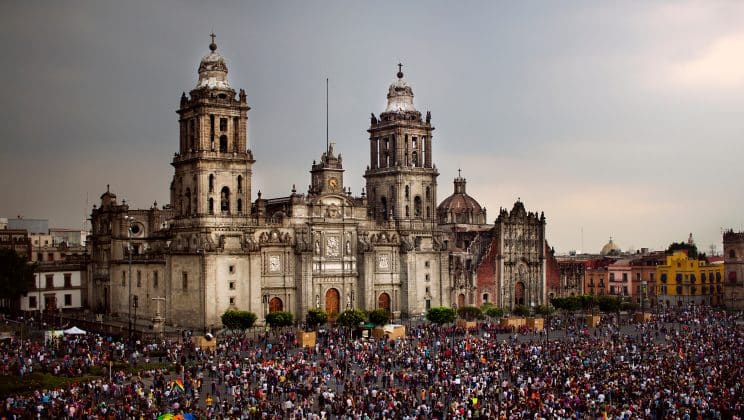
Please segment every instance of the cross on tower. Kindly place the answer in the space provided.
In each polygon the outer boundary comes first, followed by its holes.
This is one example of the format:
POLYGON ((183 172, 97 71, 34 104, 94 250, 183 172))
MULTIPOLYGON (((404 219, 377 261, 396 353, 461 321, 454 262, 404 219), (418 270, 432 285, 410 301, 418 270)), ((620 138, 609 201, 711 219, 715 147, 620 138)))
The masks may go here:
POLYGON ((211 43, 215 43, 215 41, 216 35, 212 32, 210 35, 211 39, 211 43))
POLYGON ((400 72, 402 72, 402 63, 398 63, 399 71, 400 72))
POLYGON ((462 169, 458 168, 458 178, 461 178, 461 170, 462 169))

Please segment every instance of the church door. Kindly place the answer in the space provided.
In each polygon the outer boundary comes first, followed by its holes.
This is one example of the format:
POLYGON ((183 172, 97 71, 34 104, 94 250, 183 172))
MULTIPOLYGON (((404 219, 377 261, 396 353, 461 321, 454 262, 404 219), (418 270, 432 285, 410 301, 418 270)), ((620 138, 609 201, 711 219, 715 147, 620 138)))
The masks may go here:
POLYGON ((462 294, 462 293, 458 295, 457 302, 458 308, 461 308, 465 306, 465 294, 462 294))
POLYGON ((275 297, 270 300, 269 305, 269 312, 271 313, 281 311, 283 310, 283 303, 281 299, 277 297, 275 297))
POLYGON ((340 310, 340 295, 338 290, 334 288, 330 288, 326 293, 325 297, 326 309, 326 313, 330 316, 334 317, 339 314, 340 310))
POLYGON ((384 309, 389 312, 391 312, 391 302, 390 295, 384 292, 379 296, 378 301, 378 308, 380 309, 384 309))
POLYGON ((515 286, 515 297, 514 304, 517 305, 524 305, 525 303, 525 287, 523 282, 517 282, 515 286))

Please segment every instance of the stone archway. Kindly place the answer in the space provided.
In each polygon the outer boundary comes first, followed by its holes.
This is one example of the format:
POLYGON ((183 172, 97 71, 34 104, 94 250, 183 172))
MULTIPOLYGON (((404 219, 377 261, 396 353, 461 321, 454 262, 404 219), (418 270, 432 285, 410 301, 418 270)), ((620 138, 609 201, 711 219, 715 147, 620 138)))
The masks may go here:
POLYGON ((326 292, 325 297, 325 301, 326 313, 330 316, 334 317, 340 313, 340 294, 338 290, 333 287, 326 292))
POLYGON ((276 297, 273 297, 269 302, 269 313, 283 311, 283 302, 280 298, 276 297))
POLYGON ((515 290, 514 294, 515 298, 514 301, 514 305, 525 305, 525 286, 523 282, 517 282, 515 285, 515 290))

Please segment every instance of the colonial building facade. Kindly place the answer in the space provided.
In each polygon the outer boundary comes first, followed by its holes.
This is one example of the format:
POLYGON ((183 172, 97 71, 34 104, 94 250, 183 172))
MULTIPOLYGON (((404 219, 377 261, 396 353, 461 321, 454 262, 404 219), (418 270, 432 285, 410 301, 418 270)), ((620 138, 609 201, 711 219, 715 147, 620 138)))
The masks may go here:
POLYGON ((331 144, 310 167, 310 182, 306 194, 293 189, 288 197, 264 198, 259 190, 253 201, 252 166, 255 161, 247 137, 250 107, 244 90, 234 90, 227 79, 228 67, 213 40, 199 66, 197 87, 181 96, 179 114, 180 139, 172 164, 174 173, 170 189, 170 204, 134 211, 107 189, 92 213, 90 287, 89 303, 98 311, 128 318, 135 303, 138 318, 163 319, 170 325, 207 330, 221 326, 220 315, 230 308, 256 312, 261 323, 269 312, 285 309, 301 320, 310 308, 321 308, 332 316, 349 309, 386 309, 395 316, 423 314, 431 306, 467 305, 491 302, 509 307, 519 304, 545 304, 544 256, 545 218, 526 211, 520 201, 510 213, 503 211, 495 225, 487 225, 485 212, 472 197, 465 198, 465 179, 455 179, 455 195, 437 207, 437 172, 433 150, 434 132, 429 111, 423 115, 413 104, 414 94, 400 67, 387 93, 387 108, 378 116, 372 113, 369 129, 370 160, 364 175, 367 188, 357 197, 345 188, 343 160, 331 144), (493 267, 478 279, 480 264, 489 264, 493 267), (497 247, 496 259, 483 258, 497 247))

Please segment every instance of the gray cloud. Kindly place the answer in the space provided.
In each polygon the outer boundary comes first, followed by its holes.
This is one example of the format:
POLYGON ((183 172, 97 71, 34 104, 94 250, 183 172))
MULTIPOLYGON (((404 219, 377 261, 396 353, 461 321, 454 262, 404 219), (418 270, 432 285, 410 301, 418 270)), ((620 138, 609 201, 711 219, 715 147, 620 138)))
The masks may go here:
POLYGON ((721 39, 742 35, 743 6, 728 2, 658 4, 577 2, 570 4, 472 2, 456 5, 446 2, 219 2, 74 2, 8 2, 0 19, 0 43, 4 56, 0 72, 5 87, 0 105, 0 215, 50 218, 53 226, 79 226, 88 202, 92 206, 109 182, 116 193, 138 207, 167 202, 171 170, 169 163, 178 141, 176 109, 181 92, 194 87, 198 62, 207 51, 208 32, 217 32, 219 48, 228 60, 232 85, 246 89, 251 107, 249 141, 257 159, 254 182, 268 197, 288 194, 293 183, 304 192, 312 159, 318 159, 325 142, 325 77, 331 78, 330 133, 345 158, 347 186, 360 193, 366 164, 368 114, 383 110, 386 90, 400 60, 416 95, 418 109, 432 111, 435 127, 435 159, 440 172, 439 200, 448 196, 458 166, 464 168, 469 190, 495 216, 499 206, 510 207, 519 196, 531 210, 544 210, 549 221, 549 240, 560 250, 580 248, 582 226, 585 249, 596 250, 612 234, 620 245, 662 247, 693 232, 701 245, 720 242, 720 227, 742 228, 744 195, 732 180, 741 178, 743 85, 707 86, 704 72, 695 73, 694 83, 678 78, 682 68, 705 58, 721 39))

